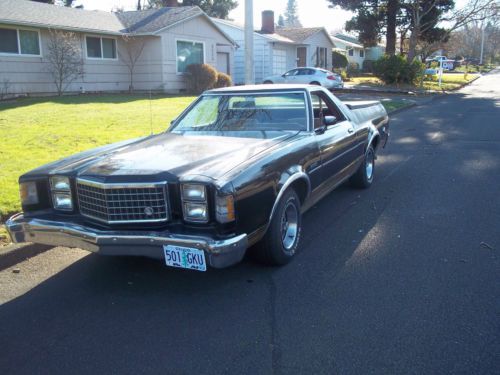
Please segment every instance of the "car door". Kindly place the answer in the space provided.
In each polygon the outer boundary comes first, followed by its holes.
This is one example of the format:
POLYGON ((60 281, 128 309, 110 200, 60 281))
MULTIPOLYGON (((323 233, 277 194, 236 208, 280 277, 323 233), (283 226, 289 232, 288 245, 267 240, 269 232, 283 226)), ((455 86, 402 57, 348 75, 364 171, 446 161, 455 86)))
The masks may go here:
POLYGON ((289 84, 297 83, 297 80, 296 80, 299 69, 294 69, 287 72, 283 75, 284 81, 286 83, 291 83, 289 84))
POLYGON ((335 185, 340 181, 347 176, 349 172, 347 167, 351 165, 356 158, 358 142, 353 125, 343 114, 335 104, 323 90, 316 90, 311 92, 311 97, 314 120, 315 135, 321 156, 321 174, 322 182, 335 185), (326 126, 324 122, 326 116, 334 116, 336 119, 333 124, 326 126))
POLYGON ((303 68, 299 68, 301 69, 296 69, 298 70, 295 83, 306 84, 308 84, 310 81, 310 73, 311 69, 303 68))

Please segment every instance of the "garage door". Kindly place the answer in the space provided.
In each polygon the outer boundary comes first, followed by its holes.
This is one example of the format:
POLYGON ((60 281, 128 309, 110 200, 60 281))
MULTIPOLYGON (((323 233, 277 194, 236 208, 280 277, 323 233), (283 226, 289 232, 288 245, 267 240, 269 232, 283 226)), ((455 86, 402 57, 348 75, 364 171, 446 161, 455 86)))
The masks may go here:
POLYGON ((286 72, 287 65, 286 62, 286 50, 274 49, 273 52, 273 75, 282 74, 286 72))

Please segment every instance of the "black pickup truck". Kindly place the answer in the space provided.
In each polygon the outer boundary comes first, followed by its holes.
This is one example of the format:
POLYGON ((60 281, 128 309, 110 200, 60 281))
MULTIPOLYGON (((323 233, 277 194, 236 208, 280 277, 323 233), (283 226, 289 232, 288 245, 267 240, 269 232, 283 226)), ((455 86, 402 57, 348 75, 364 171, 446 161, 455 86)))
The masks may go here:
POLYGON ((280 265, 287 263, 295 254, 300 243, 302 213, 348 178, 355 187, 366 188, 373 183, 376 153, 387 142, 389 122, 385 108, 378 102, 342 102, 323 87, 304 85, 259 85, 216 89, 205 92, 178 117, 164 133, 102 147, 43 166, 21 176, 19 180, 23 212, 9 219, 6 226, 14 242, 30 242, 58 246, 75 247, 106 255, 136 255, 162 259, 170 266, 204 271, 209 266, 219 268, 232 265, 240 261, 249 247, 266 263, 280 265))

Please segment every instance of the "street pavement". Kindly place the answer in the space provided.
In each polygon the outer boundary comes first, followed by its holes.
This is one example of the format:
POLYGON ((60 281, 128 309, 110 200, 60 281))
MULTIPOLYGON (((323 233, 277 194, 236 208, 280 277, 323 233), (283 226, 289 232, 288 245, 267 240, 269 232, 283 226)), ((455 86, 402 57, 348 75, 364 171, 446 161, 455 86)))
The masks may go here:
POLYGON ((53 249, 0 272, 0 297, 5 303, 0 306, 0 374, 441 374, 500 374, 500 71, 485 76, 464 89, 394 115, 391 122, 391 141, 378 158, 374 185, 368 190, 355 190, 343 185, 304 215, 302 247, 293 262, 282 268, 262 267, 249 259, 234 267, 202 273, 168 269, 159 261, 137 258, 109 258, 61 248, 53 249))

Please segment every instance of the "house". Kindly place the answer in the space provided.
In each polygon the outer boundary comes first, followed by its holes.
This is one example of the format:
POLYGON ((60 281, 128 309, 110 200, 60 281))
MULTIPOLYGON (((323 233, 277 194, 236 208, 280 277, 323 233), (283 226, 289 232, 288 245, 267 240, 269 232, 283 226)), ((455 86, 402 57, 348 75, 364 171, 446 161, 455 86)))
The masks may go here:
POLYGON ((178 7, 176 1, 171 1, 171 7, 147 10, 115 13, 77 9, 23 0, 1 0, 0 5, 0 83, 7 81, 11 94, 32 93, 55 93, 56 89, 48 65, 50 30, 72 31, 75 35, 83 58, 84 75, 69 85, 67 92, 100 92, 127 91, 131 82, 131 75, 127 65, 127 52, 138 45, 134 50, 140 52, 132 74, 133 88, 139 90, 151 90, 172 93, 177 93, 185 89, 185 72, 187 65, 194 63, 209 63, 219 70, 231 74, 233 70, 232 62, 236 43, 225 33, 197 6, 178 7))
POLYGON ((334 41, 337 48, 335 50, 342 53, 346 55, 349 63, 357 63, 360 69, 364 68, 363 67, 364 60, 376 60, 383 56, 385 50, 385 46, 379 45, 372 47, 364 47, 360 41, 354 37, 344 34, 338 33, 332 36, 332 38, 334 41))
MULTIPOLYGON (((331 69, 331 50, 334 46, 333 42, 326 30, 322 27, 314 28, 280 28, 275 26, 274 17, 274 11, 262 11, 262 29, 254 32, 254 75, 256 83, 261 83, 266 76, 282 74, 288 70, 302 66, 322 67, 327 69, 331 69)), ((217 19, 212 20, 240 46, 234 53, 234 83, 239 84, 244 83, 245 61, 245 48, 244 27, 233 22, 217 19)))

